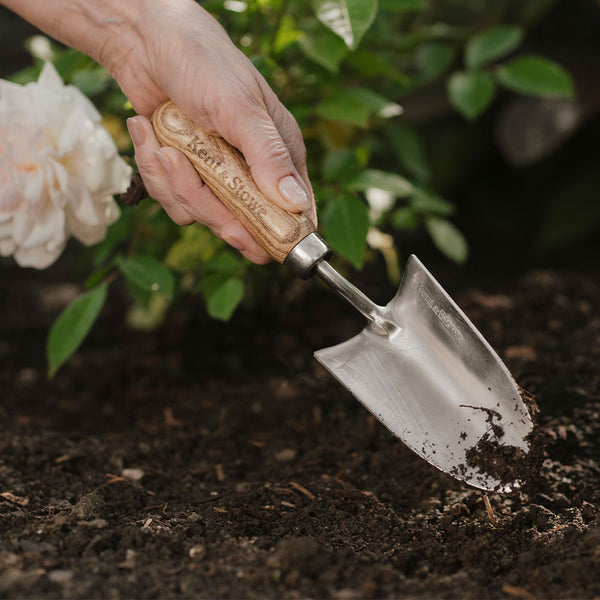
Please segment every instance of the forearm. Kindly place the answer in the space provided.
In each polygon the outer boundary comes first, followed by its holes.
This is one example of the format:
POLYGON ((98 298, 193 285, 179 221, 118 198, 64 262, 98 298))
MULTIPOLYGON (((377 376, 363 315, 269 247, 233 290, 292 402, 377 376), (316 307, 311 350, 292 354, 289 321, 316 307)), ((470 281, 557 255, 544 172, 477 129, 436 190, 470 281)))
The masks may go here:
POLYGON ((125 48, 134 43, 137 32, 137 25, 142 17, 146 0, 0 0, 0 4, 5 6, 22 17, 53 38, 67 45, 82 51, 103 64, 110 61, 114 46, 118 46, 118 39, 122 39, 125 48))
MULTIPOLYGON (((227 73, 226 57, 238 53, 227 34, 214 18, 194 0, 0 0, 0 4, 12 10, 52 37, 87 54, 109 70, 131 102, 138 113, 148 115, 172 92, 176 96, 182 77, 199 79, 198 65, 203 65, 206 71, 221 64, 227 73), (195 56, 195 63, 185 70, 180 63, 188 54, 195 56)), ((179 97, 180 104, 190 110, 194 101, 179 97)), ((230 71, 236 72, 230 64, 230 71)))

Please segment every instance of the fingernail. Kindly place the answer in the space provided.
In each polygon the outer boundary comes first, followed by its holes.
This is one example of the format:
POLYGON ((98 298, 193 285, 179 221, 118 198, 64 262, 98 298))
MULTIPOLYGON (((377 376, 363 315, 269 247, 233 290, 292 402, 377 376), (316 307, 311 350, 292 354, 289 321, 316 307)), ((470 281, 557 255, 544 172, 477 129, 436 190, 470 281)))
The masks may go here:
POLYGON ((170 177, 172 175, 173 169, 170 159, 164 154, 158 150, 154 150, 154 154, 159 162, 164 171, 165 171, 166 175, 170 177))
POLYGON ((280 192, 285 199, 301 211, 308 210, 311 206, 311 202, 307 194, 294 176, 290 175, 281 179, 278 186, 280 192))
POLYGON ((137 117, 132 117, 127 119, 126 124, 131 137, 135 145, 139 146, 145 143, 146 139, 146 133, 144 128, 142 124, 137 117))

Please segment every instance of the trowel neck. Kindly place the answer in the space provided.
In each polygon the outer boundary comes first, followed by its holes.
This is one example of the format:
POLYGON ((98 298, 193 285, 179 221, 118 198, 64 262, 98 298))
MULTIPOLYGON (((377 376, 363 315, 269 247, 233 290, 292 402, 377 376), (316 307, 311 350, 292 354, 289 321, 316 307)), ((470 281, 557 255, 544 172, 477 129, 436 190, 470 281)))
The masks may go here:
POLYGON ((333 252, 316 232, 312 232, 300 241, 288 254, 284 262, 297 276, 303 279, 307 279, 316 274, 340 296, 350 304, 370 321, 374 332, 389 337, 400 329, 384 316, 384 308, 373 303, 370 299, 335 270, 327 261, 333 252))
POLYGON ((369 320, 376 332, 387 337, 398 331, 398 327, 386 319, 383 313, 383 308, 371 301, 368 297, 345 278, 324 259, 316 265, 315 274, 340 296, 350 304, 365 317, 369 320))

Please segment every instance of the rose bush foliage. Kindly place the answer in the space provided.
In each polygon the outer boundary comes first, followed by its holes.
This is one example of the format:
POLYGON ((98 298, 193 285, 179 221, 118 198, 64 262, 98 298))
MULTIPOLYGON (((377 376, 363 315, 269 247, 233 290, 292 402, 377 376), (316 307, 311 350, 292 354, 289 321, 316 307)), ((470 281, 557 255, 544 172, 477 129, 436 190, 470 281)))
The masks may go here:
MULTIPOLYGON (((467 242, 453 222, 455 206, 442 195, 449 192, 447 165, 461 164, 461 151, 470 145, 461 139, 465 126, 446 152, 443 137, 432 145, 426 114, 422 123, 403 114, 403 106, 422 104, 419 98, 437 89, 437 102, 423 104, 438 108, 446 118, 454 110, 460 114, 459 121, 476 121, 507 91, 542 96, 570 97, 574 92, 567 73, 547 58, 522 55, 522 43, 543 13, 528 10, 528 3, 516 5, 514 13, 495 12, 496 3, 427 3, 420 0, 297 0, 203 0, 202 5, 219 19, 234 41, 249 57, 299 123, 307 146, 309 172, 318 201, 320 228, 344 268, 359 268, 380 253, 393 283, 399 283, 402 262, 397 242, 407 247, 427 236, 444 255, 459 264, 467 259, 467 242)), ((172 300, 187 294, 200 297, 210 317, 227 320, 242 301, 248 309, 263 303, 274 277, 289 277, 285 270, 253 266, 199 224, 178 228, 153 200, 145 198, 137 207, 121 206, 121 217, 108 228, 105 240, 80 254, 80 277, 85 290, 60 315, 50 333, 48 347, 49 373, 53 375, 78 347, 100 313, 112 283, 123 278, 132 301, 126 320, 134 327, 150 328, 159 324, 172 300)), ((93 149, 63 155, 106 157, 103 189, 99 167, 86 169, 86 160, 64 161, 56 145, 49 154, 64 167, 58 170, 48 158, 44 168, 50 173, 68 172, 69 177, 30 180, 12 167, 1 174, 23 196, 40 198, 32 182, 44 181, 46 197, 60 188, 63 215, 46 202, 48 213, 28 213, 29 232, 40 232, 42 250, 36 250, 49 263, 70 234, 86 243, 99 239, 116 213, 108 195, 125 188, 125 167, 117 160, 112 144, 92 124, 98 125, 97 113, 88 105, 79 124, 78 138, 72 130, 67 137, 80 143, 86 137, 93 149), (50 227, 49 214, 57 224, 50 227)), ((133 165, 131 144, 123 125, 126 117, 134 115, 131 106, 107 71, 79 52, 37 39, 29 44, 36 63, 13 77, 20 83, 31 82, 49 56, 63 78, 94 100, 121 151, 133 165)), ((20 201, 1 191, 0 238, 3 254, 12 254, 24 265, 26 252, 16 243, 13 207, 20 201)), ((24 153, 36 147, 20 139, 24 153)), ((37 241, 36 235, 28 238, 19 231, 19 240, 37 241)), ((61 116, 63 126, 74 121, 61 116)))

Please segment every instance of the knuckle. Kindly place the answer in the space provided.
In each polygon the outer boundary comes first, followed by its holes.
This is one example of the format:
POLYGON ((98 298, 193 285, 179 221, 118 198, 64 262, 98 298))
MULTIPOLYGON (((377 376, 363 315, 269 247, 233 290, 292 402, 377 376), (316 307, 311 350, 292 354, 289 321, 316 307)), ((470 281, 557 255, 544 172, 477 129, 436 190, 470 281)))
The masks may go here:
POLYGON ((178 206, 183 208, 185 211, 185 207, 189 206, 190 202, 185 192, 175 186, 175 187, 171 189, 172 194, 173 198, 173 202, 178 206))
POLYGON ((271 162, 286 162, 291 160, 288 148, 284 143, 282 139, 278 137, 278 139, 271 138, 265 141, 262 147, 262 158, 271 162))
POLYGON ((166 176, 158 166, 150 161, 140 161, 136 159, 136 163, 140 174, 148 191, 155 190, 162 190, 165 186, 166 176))
POLYGON ((205 206, 207 197, 207 188, 198 181, 198 185, 194 185, 187 183, 178 182, 176 177, 175 184, 171 189, 171 193, 174 204, 187 213, 195 220, 206 219, 206 210, 205 206))
POLYGON ((246 134, 246 142, 252 131, 252 144, 246 143, 246 147, 251 146, 252 152, 246 155, 250 169, 260 168, 269 163, 285 170, 293 170, 293 164, 289 149, 280 135, 273 123, 267 123, 261 122, 258 127, 251 127, 246 134), (257 135, 257 130, 261 135, 257 135))

